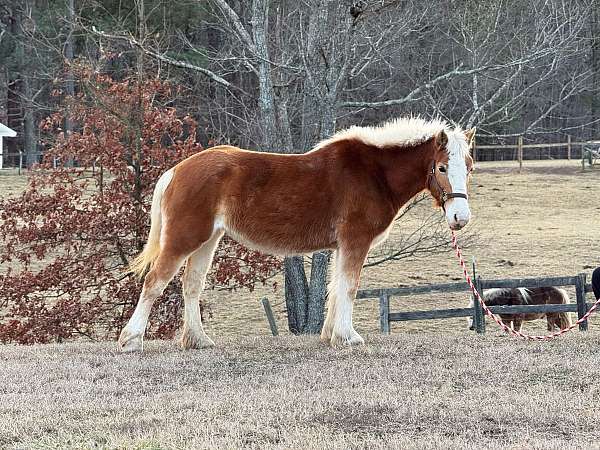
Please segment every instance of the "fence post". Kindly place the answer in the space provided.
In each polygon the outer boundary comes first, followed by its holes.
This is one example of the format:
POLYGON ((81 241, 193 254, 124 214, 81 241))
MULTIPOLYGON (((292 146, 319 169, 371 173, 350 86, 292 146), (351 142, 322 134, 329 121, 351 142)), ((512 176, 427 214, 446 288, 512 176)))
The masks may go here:
POLYGON ((518 151, 519 169, 519 173, 521 173, 523 161, 523 137, 521 136, 519 136, 517 146, 518 144, 518 151))
POLYGON ((269 325, 273 336, 278 336, 278 329, 270 303, 267 298, 263 298, 261 301, 268 319, 269 325))
MULTIPOLYGON (((585 273, 581 273, 577 276, 576 285, 576 295, 577 307, 578 319, 584 316, 587 312, 586 295, 585 291, 586 275, 585 273)), ((588 331, 588 324, 587 320, 582 322, 579 326, 579 331, 588 331)))
POLYGON ((571 160, 571 145, 572 139, 571 135, 568 135, 567 138, 567 159, 570 160, 571 160))
MULTIPOLYGON (((474 301, 477 320, 476 324, 476 332, 479 334, 485 334, 486 327, 485 316, 483 309, 478 301, 475 297, 474 301)), ((480 294, 483 298, 483 292, 482 288, 481 277, 477 276, 475 280, 475 285, 476 289, 480 294)))
POLYGON ((23 159, 23 152, 21 151, 19 151, 19 164, 18 175, 21 175, 22 171, 23 159))
MULTIPOLYGON (((475 294, 473 294, 473 325, 477 334, 485 334, 485 319, 481 305, 478 300, 475 294)), ((479 276, 477 278, 476 267, 476 261, 474 257, 472 261, 473 279, 474 283, 477 291, 482 295, 480 288, 479 276)))
POLYGON ((477 153, 476 138, 477 137, 473 136, 473 142, 472 157, 474 162, 476 162, 478 161, 477 157, 477 153))
POLYGON ((380 315, 380 329, 383 334, 390 334, 389 311, 389 296, 385 295, 381 295, 379 299, 380 315))

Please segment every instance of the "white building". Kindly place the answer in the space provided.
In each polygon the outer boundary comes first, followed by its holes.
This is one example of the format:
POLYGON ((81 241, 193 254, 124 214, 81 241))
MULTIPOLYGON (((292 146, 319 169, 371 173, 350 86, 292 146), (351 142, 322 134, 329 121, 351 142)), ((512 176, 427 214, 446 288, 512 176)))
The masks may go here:
POLYGON ((6 137, 16 137, 16 132, 10 128, 0 123, 0 169, 4 168, 3 167, 3 138, 6 137))

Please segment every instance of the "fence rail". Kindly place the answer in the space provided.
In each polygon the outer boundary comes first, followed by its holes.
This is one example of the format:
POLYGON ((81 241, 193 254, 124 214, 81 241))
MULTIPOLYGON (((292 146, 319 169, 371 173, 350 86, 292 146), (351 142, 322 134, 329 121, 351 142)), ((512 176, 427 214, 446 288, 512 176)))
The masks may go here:
POLYGON ((539 143, 524 144, 522 136, 517 137, 517 142, 514 144, 505 144, 501 145, 497 144, 481 145, 475 145, 473 151, 473 156, 475 160, 478 160, 478 150, 504 150, 511 149, 517 151, 516 158, 519 163, 519 170, 523 169, 522 168, 524 156, 524 150, 531 149, 558 148, 567 148, 567 160, 573 159, 572 158, 573 147, 579 146, 581 150, 582 167, 585 167, 584 158, 585 158, 584 149, 585 146, 595 146, 600 147, 600 140, 578 141, 573 141, 570 135, 567 138, 567 142, 551 143, 539 143))
MULTIPOLYGON (((447 293, 466 292, 470 293, 470 289, 466 282, 458 282, 409 287, 370 289, 358 290, 356 299, 379 298, 379 309, 380 329, 382 333, 389 334, 391 329, 391 323, 403 321, 442 319, 464 317, 473 317, 474 329, 479 333, 485 333, 485 322, 482 307, 476 300, 473 307, 395 312, 390 311, 390 298, 429 293, 447 293)), ((533 305, 497 306, 488 307, 493 314, 545 313, 576 312, 579 318, 583 317, 593 304, 586 302, 586 293, 592 292, 592 285, 586 283, 586 273, 574 276, 506 279, 483 279, 479 276, 475 277, 475 283, 480 293, 483 289, 496 288, 514 288, 523 287, 528 288, 558 286, 574 286, 576 291, 576 303, 564 304, 533 305)), ((580 331, 587 331, 587 320, 580 324, 580 331)))
MULTIPOLYGON (((478 150, 516 150, 516 160, 518 160, 520 169, 522 169, 524 150, 535 149, 558 148, 567 148, 567 160, 571 160, 574 147, 580 147, 582 161, 584 157, 584 146, 596 146, 600 149, 600 140, 577 141, 573 141, 571 136, 567 135, 567 142, 549 143, 532 143, 524 144, 522 136, 518 136, 515 144, 487 144, 483 145, 475 144, 473 151, 473 158, 478 161, 478 150)), ((5 158, 9 164, 12 162, 12 167, 18 167, 20 171, 24 166, 26 155, 22 150, 21 152, 4 152, 0 157, 5 158)), ((28 156, 34 158, 39 162, 44 154, 41 152, 36 152, 28 156)))
MULTIPOLYGON (((400 321, 423 320, 468 317, 473 316, 473 308, 454 308, 452 309, 426 310, 403 312, 389 312, 389 321, 400 321)), ((495 314, 515 314, 546 313, 578 312, 578 304, 552 304, 550 305, 524 305, 502 306, 493 306, 489 307, 490 311, 495 314)), ((588 310, 594 303, 585 303, 588 310)))

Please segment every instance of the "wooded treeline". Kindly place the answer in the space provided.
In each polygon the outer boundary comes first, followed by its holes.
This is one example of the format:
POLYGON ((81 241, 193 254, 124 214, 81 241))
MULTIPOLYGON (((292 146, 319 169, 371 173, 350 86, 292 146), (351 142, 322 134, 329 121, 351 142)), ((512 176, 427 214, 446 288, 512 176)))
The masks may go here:
MULTIPOLYGON (((68 97, 87 95, 73 68, 82 66, 118 80, 134 77, 140 82, 157 77, 177 87, 166 105, 196 120, 200 144, 230 143, 247 148, 291 153, 304 151, 347 124, 369 124, 407 113, 442 117, 468 128, 477 126, 479 143, 523 136, 528 139, 555 141, 558 135, 570 134, 579 139, 600 139, 600 0, 556 0, 456 1, 380 0, 355 1, 307 0, 0 0, 0 121, 19 132, 19 138, 6 141, 10 154, 23 149, 29 165, 52 143, 40 139, 38 122, 66 104, 63 131, 67 135, 79 125, 69 117, 68 97)), ((286 258, 286 295, 292 331, 317 333, 321 326, 329 254, 315 253, 310 276, 306 276, 302 257, 286 258)))
POLYGON ((63 97, 51 93, 71 94, 78 89, 68 70, 68 62, 80 58, 100 71, 123 77, 136 72, 136 51, 145 52, 144 67, 150 76, 160 76, 185 88, 175 101, 178 108, 198 119, 201 139, 217 142, 232 142, 246 147, 299 152, 310 148, 318 139, 349 123, 374 123, 400 114, 415 113, 444 116, 467 127, 477 125, 480 142, 485 135, 535 137, 537 141, 556 139, 551 133, 569 133, 581 139, 600 138, 600 1, 429 1, 346 1, 310 0, 297 1, 153 0, 0 0, 0 121, 19 132, 19 138, 7 142, 10 153, 23 149, 32 155, 39 144, 38 122, 54 110, 63 97))

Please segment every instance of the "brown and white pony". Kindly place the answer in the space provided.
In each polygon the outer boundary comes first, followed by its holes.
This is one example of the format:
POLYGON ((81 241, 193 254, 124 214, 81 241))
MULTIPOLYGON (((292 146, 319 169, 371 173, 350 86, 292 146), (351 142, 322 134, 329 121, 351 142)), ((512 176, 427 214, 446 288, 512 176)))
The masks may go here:
MULTIPOLYGON (((538 287, 540 288, 493 289, 485 290, 483 295, 486 306, 529 305, 560 304, 566 304, 570 303, 570 298, 564 289, 553 287, 538 287)), ((555 328, 558 330, 566 328, 571 325, 571 321, 569 313, 530 313, 526 314, 500 314, 500 317, 505 324, 517 331, 520 331, 524 321, 532 321, 546 317, 547 321, 547 328, 551 333, 555 328)), ((473 331, 473 319, 469 317, 469 328, 473 331)), ((468 306, 473 308, 473 298, 468 306)))
POLYGON ((335 251, 333 275, 329 287, 328 313, 321 334, 321 339, 334 346, 359 344, 364 341, 352 326, 353 302, 364 260, 371 248, 385 240, 400 209, 419 192, 429 190, 438 206, 445 207, 445 215, 450 228, 457 230, 468 224, 471 215, 467 200, 467 180, 473 164, 469 151, 476 130, 463 131, 438 120, 428 121, 418 118, 401 118, 376 127, 351 127, 318 144, 313 150, 304 154, 274 154, 243 150, 232 146, 218 146, 191 156, 163 174, 156 184, 151 209, 151 227, 145 249, 132 264, 132 271, 142 276, 148 270, 136 309, 120 336, 119 345, 123 351, 142 351, 143 337, 153 302, 184 263, 183 288, 185 307, 182 346, 187 349, 214 345, 202 328, 199 300, 216 247, 224 233, 252 248, 269 253, 285 255, 302 254, 328 248, 335 251))

